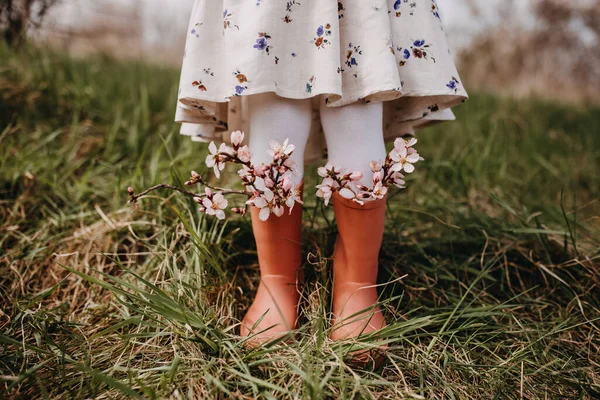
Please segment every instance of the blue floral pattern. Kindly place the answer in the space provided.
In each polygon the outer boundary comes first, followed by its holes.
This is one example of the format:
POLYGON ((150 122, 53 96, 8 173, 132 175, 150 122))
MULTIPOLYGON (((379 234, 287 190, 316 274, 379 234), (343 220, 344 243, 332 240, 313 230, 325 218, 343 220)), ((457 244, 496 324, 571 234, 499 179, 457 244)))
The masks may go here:
POLYGON ((332 35, 331 24, 327 23, 324 28, 324 25, 319 25, 316 30, 316 37, 312 40, 317 48, 325 48, 326 45, 330 45, 331 41, 327 38, 332 35))

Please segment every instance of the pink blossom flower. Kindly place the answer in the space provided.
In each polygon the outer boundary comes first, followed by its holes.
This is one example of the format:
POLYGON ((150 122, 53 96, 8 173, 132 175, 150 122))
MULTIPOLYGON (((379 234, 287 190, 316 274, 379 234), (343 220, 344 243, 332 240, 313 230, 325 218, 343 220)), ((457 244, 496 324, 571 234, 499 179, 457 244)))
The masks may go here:
POLYGON ((291 214, 294 206, 296 202, 302 204, 303 204, 302 198, 301 197, 300 186, 298 185, 292 190, 290 192, 286 200, 286 205, 288 206, 289 210, 289 214, 291 214))
POLYGON ((286 155, 290 155, 295 149, 295 145, 287 143, 290 141, 286 138, 283 144, 281 144, 275 140, 270 140, 269 143, 271 149, 266 152, 276 160, 282 158, 286 155))
POLYGON ((234 147, 238 147, 242 142, 244 138, 244 133, 239 130, 231 133, 231 142, 234 147))
POLYGON ((282 165, 291 171, 295 172, 296 170, 297 172, 297 167, 296 162, 291 159, 292 158, 287 158, 282 165))
POLYGON ((377 182, 373 189, 372 194, 375 199, 382 199, 385 195, 387 192, 387 187, 383 186, 382 182, 377 182))
POLYGON ((216 193, 211 198, 205 197, 203 201, 203 205, 205 209, 206 214, 211 215, 215 215, 219 219, 225 219, 225 214, 223 210, 228 206, 228 202, 221 193, 216 193))
POLYGON ((396 186, 401 189, 405 188, 405 181, 403 180, 404 176, 399 172, 394 171, 391 175, 390 178, 391 182, 396 186))
POLYGON ((325 206, 326 205, 328 205, 330 199, 333 193, 331 187, 324 185, 321 184, 316 186, 318 189, 316 193, 317 196, 323 198, 325 206))
POLYGON ((329 163, 328 163, 323 167, 319 167, 317 170, 318 175, 324 178, 328 176, 328 171, 330 168, 331 164, 329 163))
POLYGON ((394 144, 394 148, 398 151, 403 148, 406 148, 414 146, 417 142, 417 138, 412 138, 407 141, 400 137, 395 139, 394 144))
POLYGON ((265 187, 270 189, 274 188, 275 184, 273 180, 270 177, 266 176, 263 179, 265 187))
POLYGON ((376 172, 382 169, 382 163, 379 161, 372 161, 369 163, 370 169, 374 172, 376 172))
POLYGON ((415 149, 411 147, 403 147, 399 148, 394 148, 390 153, 390 157, 395 163, 390 170, 399 172, 403 170, 409 173, 414 172, 414 163, 418 162, 420 157, 415 149))
POLYGON ((360 181, 363 177, 363 176, 362 172, 352 172, 349 177, 351 180, 356 181, 360 181))
POLYGON ((255 206, 260 209, 259 216, 260 221, 265 221, 268 219, 271 212, 271 209, 273 206, 272 202, 274 198, 274 194, 270 189, 265 189, 262 194, 252 200, 248 201, 255 206))
POLYGON ((242 162, 246 163, 250 161, 251 159, 251 153, 247 145, 244 145, 237 150, 237 156, 242 162))
POLYGON ((244 165, 243 166, 240 170, 237 171, 237 172, 241 179, 245 181, 248 180, 249 177, 252 176, 252 171, 248 166, 244 165))
POLYGON ((215 177, 220 178, 220 171, 223 170, 225 165, 221 155, 219 153, 230 153, 230 149, 225 143, 221 143, 220 148, 219 146, 218 150, 214 142, 211 142, 208 147, 209 151, 205 161, 208 168, 214 168, 215 177))
POLYGON ((384 173, 383 169, 381 169, 373 173, 373 182, 375 183, 383 181, 384 173))
POLYGON ((320 176, 325 178, 326 177, 331 175, 329 174, 337 175, 341 173, 342 169, 338 167, 336 167, 329 162, 328 161, 324 167, 319 167, 317 171, 319 175, 320 176))
POLYGON ((316 186, 318 190, 317 189, 316 195, 324 199, 325 205, 327 205, 333 193, 333 188, 335 183, 332 178, 326 177, 327 178, 323 179, 322 183, 316 186))
POLYGON ((254 172, 257 177, 263 177, 270 168, 269 166, 264 164, 265 163, 262 163, 258 166, 254 166, 254 172))

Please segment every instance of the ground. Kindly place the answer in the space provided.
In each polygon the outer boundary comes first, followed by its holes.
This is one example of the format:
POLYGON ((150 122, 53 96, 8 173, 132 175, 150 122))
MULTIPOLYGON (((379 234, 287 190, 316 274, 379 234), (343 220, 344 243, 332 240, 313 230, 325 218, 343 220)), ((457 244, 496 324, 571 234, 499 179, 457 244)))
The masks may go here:
MULTIPOLYGON (((79 61, 45 50, 27 48, 19 52, 0 47, 0 397, 17 398, 374 398, 480 399, 501 398, 598 398, 600 394, 600 217, 600 107, 529 98, 516 100, 473 91, 469 101, 457 109, 458 120, 419 132, 418 148, 425 159, 408 179, 408 189, 394 191, 389 199, 387 224, 380 262, 381 301, 389 324, 382 334, 390 339, 384 368, 373 371, 346 364, 343 357, 353 344, 329 341, 330 267, 336 228, 331 209, 315 199, 316 164, 307 169, 304 245, 306 279, 297 341, 246 349, 237 333, 238 324, 259 283, 249 217, 233 217, 224 222, 202 215, 188 198, 164 190, 141 200, 137 211, 128 203, 127 186, 140 190, 160 182, 181 185, 193 169, 209 177, 204 161, 207 145, 189 143, 173 122, 178 75, 176 70, 97 57, 79 61)), ((235 173, 229 170, 219 182, 224 186, 235 183, 235 173)), ((377 338, 363 339, 364 347, 377 338)))

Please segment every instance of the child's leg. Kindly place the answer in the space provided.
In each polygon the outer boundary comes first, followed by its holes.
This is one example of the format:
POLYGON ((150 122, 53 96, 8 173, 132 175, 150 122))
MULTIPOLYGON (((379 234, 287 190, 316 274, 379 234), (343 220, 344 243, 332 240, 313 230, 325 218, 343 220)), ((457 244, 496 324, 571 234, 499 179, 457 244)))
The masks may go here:
MULTIPOLYGON (((334 274, 333 301, 333 323, 332 339, 337 339, 356 336, 362 333, 369 333, 385 327, 385 323, 379 307, 345 321, 350 316, 374 305, 377 300, 377 291, 375 287, 378 269, 378 256, 383 236, 386 198, 367 202, 363 206, 340 196, 336 192, 333 197, 334 210, 338 228, 338 237, 335 244, 333 270, 334 274)), ((333 165, 363 172, 365 184, 372 186, 372 174, 368 163, 373 160, 384 160, 386 153, 383 136, 382 123, 382 103, 356 104, 333 108, 327 107, 322 101, 320 109, 321 118, 327 142, 329 160, 333 165)))
POLYGON ((320 116, 326 139, 329 160, 334 166, 346 167, 354 171, 361 171, 364 177, 363 181, 367 186, 372 187, 372 173, 368 163, 373 160, 384 160, 386 155, 382 124, 383 103, 360 104, 356 103, 340 107, 326 107, 323 99, 321 99, 320 108, 320 116))
MULTIPOLYGON (((301 227, 302 205, 297 203, 290 214, 287 208, 281 217, 271 216, 264 222, 257 217, 259 213, 257 207, 251 207, 252 226, 257 248, 261 279, 254 302, 249 309, 242 322, 241 336, 256 335, 251 341, 254 345, 273 338, 294 328, 296 322, 299 297, 297 286, 299 279, 298 270, 301 265, 301 227)), ((254 164, 262 162, 269 163, 271 159, 267 152, 269 148, 269 140, 273 139, 282 143, 286 138, 297 147, 291 157, 296 162, 298 171, 296 182, 300 184, 303 174, 303 155, 311 124, 312 106, 309 99, 298 100, 282 98, 272 93, 255 94, 249 97, 250 121, 250 129, 249 144, 254 164)))
POLYGON ((296 146, 291 158, 297 165, 296 183, 301 181, 304 171, 304 153, 312 121, 312 105, 310 99, 291 99, 280 97, 271 92, 252 95, 248 98, 250 124, 249 147, 252 154, 252 162, 255 164, 271 162, 271 157, 266 153, 269 148, 269 142, 272 138, 282 144, 287 137, 290 143, 296 146))

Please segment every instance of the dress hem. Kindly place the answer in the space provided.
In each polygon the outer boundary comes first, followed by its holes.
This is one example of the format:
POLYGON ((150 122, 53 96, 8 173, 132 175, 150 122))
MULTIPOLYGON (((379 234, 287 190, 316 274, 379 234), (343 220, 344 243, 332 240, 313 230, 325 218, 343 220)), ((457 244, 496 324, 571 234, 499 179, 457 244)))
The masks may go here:
MULTIPOLYGON (((225 98, 216 99, 212 98, 202 98, 195 94, 188 92, 182 92, 178 98, 178 103, 185 108, 190 109, 195 109, 181 101, 187 99, 194 101, 201 101, 217 103, 229 103, 233 97, 249 96, 249 95, 269 92, 273 92, 277 95, 282 95, 281 97, 296 99, 307 99, 322 95, 335 95, 341 97, 336 101, 327 103, 327 107, 336 107, 336 103, 339 103, 342 98, 337 89, 330 88, 332 90, 325 89, 317 91, 306 96, 295 95, 300 93, 305 94, 305 91, 292 91, 279 89, 277 86, 263 86, 246 91, 245 93, 238 95, 232 95, 225 98)), ((379 102, 393 101, 406 97, 450 96, 464 99, 468 99, 468 95, 464 90, 456 92, 451 92, 447 90, 437 90, 433 91, 421 90, 395 90, 393 87, 389 88, 384 85, 366 92, 351 92, 345 96, 356 99, 349 102, 337 105, 337 107, 353 103, 379 92, 388 91, 398 91, 401 95, 395 98, 379 100, 371 100, 370 103, 379 102)))

